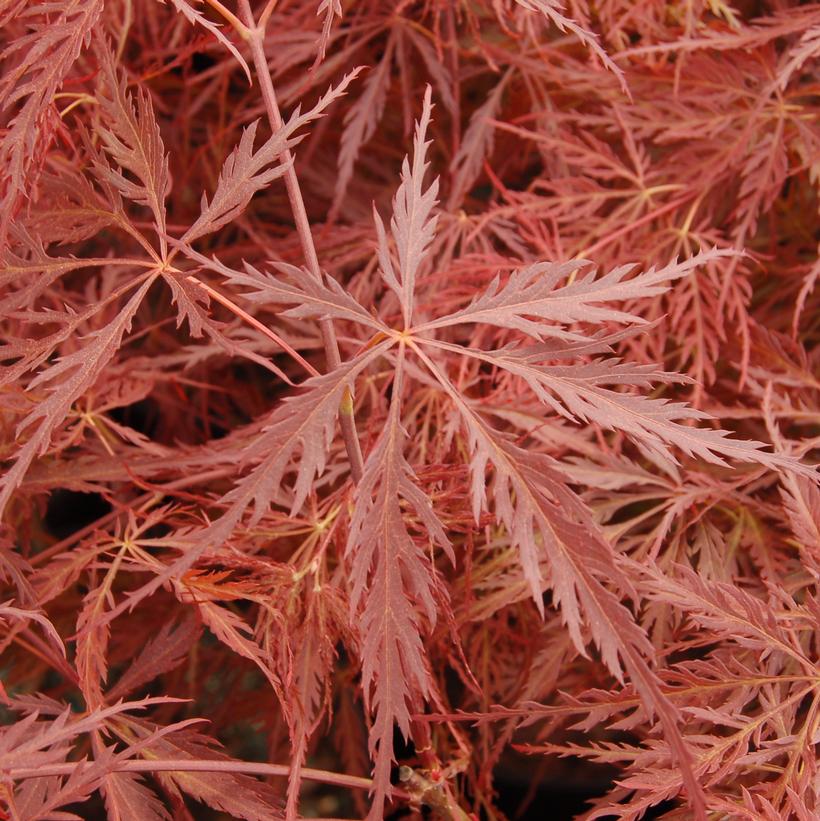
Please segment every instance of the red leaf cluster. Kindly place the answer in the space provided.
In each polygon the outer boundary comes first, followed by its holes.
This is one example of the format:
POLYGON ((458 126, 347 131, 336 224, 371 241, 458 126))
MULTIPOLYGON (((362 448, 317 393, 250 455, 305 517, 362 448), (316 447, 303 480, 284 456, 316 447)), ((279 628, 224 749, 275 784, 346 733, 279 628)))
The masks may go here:
POLYGON ((504 771, 527 773, 519 811, 566 774, 565 758, 592 782, 581 818, 816 819, 820 813, 820 493, 815 465, 820 444, 818 201, 820 174, 820 5, 789 0, 488 0, 412 3, 275 0, 8 0, 0 5, 0 511, 0 671, 0 816, 11 820, 157 819, 421 816, 457 821, 505 818, 504 771))

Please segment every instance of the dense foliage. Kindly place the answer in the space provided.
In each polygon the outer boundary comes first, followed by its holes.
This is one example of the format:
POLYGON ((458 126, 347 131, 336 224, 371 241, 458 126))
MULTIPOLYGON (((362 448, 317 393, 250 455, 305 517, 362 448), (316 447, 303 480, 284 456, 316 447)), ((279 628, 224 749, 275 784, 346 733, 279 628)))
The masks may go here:
POLYGON ((294 819, 300 815, 501 819, 497 779, 512 767, 526 773, 521 806, 568 768, 600 774, 584 818, 638 819, 652 807, 666 819, 815 819, 820 811, 820 497, 816 469, 820 432, 818 240, 820 5, 789 0, 493 0, 406 2, 322 0, 3 0, 0 4, 0 405, 3 531, 0 535, 0 816, 9 819, 294 819))

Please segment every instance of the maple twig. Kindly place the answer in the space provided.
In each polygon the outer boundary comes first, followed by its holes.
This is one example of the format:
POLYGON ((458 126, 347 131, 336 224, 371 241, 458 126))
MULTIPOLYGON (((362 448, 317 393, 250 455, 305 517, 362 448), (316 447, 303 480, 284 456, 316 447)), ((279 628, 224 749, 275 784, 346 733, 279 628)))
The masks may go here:
MULTIPOLYGON (((284 126, 263 47, 264 29, 256 26, 249 0, 240 0, 240 12, 249 31, 247 38, 250 46, 254 67, 259 78, 261 91, 270 126, 274 133, 284 126)), ((309 221, 290 151, 287 147, 278 160, 285 166, 284 179, 288 197, 308 270, 318 282, 322 282, 322 275, 309 221)), ((351 476, 354 483, 358 483, 363 475, 363 457, 357 434, 352 404, 346 403, 339 417, 342 435, 350 463, 351 476)), ((332 320, 324 319, 319 322, 329 371, 341 365, 338 343, 332 320)))
MULTIPOLYGON (((110 772, 132 772, 136 773, 167 772, 227 772, 263 776, 287 777, 291 766, 254 762, 207 760, 192 759, 188 760, 130 760, 112 762, 110 772)), ((372 786, 372 780, 366 777, 354 776, 313 768, 303 768, 302 775, 305 779, 346 787, 369 790, 372 786)), ((34 767, 11 768, 4 773, 6 777, 12 780, 67 775, 74 773, 78 767, 77 761, 54 765, 34 767)), ((397 787, 392 790, 392 796, 407 801, 411 796, 405 791, 397 787)))

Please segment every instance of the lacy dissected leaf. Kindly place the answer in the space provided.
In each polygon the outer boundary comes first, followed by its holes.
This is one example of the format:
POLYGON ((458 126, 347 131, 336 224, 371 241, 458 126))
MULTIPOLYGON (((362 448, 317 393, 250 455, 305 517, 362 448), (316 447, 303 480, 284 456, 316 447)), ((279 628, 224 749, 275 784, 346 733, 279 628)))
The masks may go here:
MULTIPOLYGON (((29 313, 27 317, 30 321, 29 330, 38 325, 54 324, 58 326, 57 330, 38 338, 33 335, 24 337, 7 336, 7 342, 0 347, 0 356, 7 360, 17 360, 12 364, 5 366, 0 374, 0 384, 11 385, 25 375, 35 370, 52 357, 62 343, 75 334, 82 325, 99 313, 102 306, 94 304, 77 313, 65 313, 47 310, 29 313)), ((72 264, 66 260, 64 265, 55 260, 53 272, 65 273, 73 269, 86 267, 84 264, 72 264)))
POLYGON ((494 129, 491 120, 496 119, 507 83, 511 74, 509 70, 493 87, 483 104, 476 109, 473 113, 458 150, 450 163, 450 171, 452 178, 449 203, 451 208, 462 200, 479 175, 486 157, 491 153, 493 145, 494 129))
POLYGON ((374 70, 370 72, 362 85, 362 92, 346 113, 338 158, 338 175, 336 179, 331 214, 335 215, 339 213, 351 179, 353 175, 354 167, 362 147, 373 135, 384 111, 391 77, 390 73, 393 47, 393 36, 387 42, 382 58, 374 70))
POLYGON ((88 45, 103 8, 103 0, 69 0, 61 4, 33 3, 17 11, 18 18, 29 27, 29 32, 4 47, 3 54, 4 68, 0 82, 0 110, 16 109, 0 141, 0 165, 3 169, 0 205, 0 240, 4 240, 18 201, 27 194, 28 176, 54 126, 53 98, 65 80, 82 49, 88 45))
POLYGON ((423 178, 429 164, 426 160, 426 151, 430 143, 425 141, 432 108, 430 86, 425 91, 422 116, 416 125, 412 166, 407 157, 402 164, 402 181, 393 200, 393 214, 390 225, 398 256, 398 271, 394 270, 383 222, 374 208, 374 215, 379 243, 379 260, 382 277, 399 299, 406 327, 412 323, 416 276, 427 249, 434 237, 437 216, 430 216, 437 200, 438 178, 424 191, 423 178))
POLYGON ((303 383, 305 391, 282 402, 263 423, 262 432, 239 452, 231 455, 233 460, 253 468, 219 501, 228 508, 213 524, 193 530, 186 528, 179 536, 187 548, 182 556, 110 611, 107 620, 115 618, 127 609, 131 609, 166 584, 188 572, 207 551, 228 541, 250 505, 255 507, 248 523, 252 526, 263 516, 272 501, 285 505, 290 501, 294 513, 303 505, 315 476, 323 473, 341 402, 347 391, 352 391, 355 377, 392 345, 392 340, 385 340, 327 374, 311 378, 303 383), (286 490, 282 482, 298 452, 300 456, 292 489, 286 490))
POLYGON ((354 80, 359 69, 349 72, 335 87, 329 89, 310 110, 303 114, 297 109, 288 121, 255 151, 253 146, 259 121, 255 121, 243 131, 240 142, 224 162, 215 190, 210 201, 203 193, 200 215, 181 238, 181 242, 188 243, 217 230, 233 220, 244 210, 254 194, 285 173, 290 161, 286 160, 286 153, 302 138, 295 135, 297 130, 321 116, 327 107, 344 94, 348 85, 354 80))
POLYGON ((564 3, 559 0, 514 0, 519 6, 534 12, 540 12, 562 32, 569 31, 573 34, 592 52, 598 57, 606 68, 615 74, 619 81, 623 90, 627 90, 625 77, 623 72, 613 61, 599 43, 597 35, 580 25, 574 20, 564 14, 565 8, 564 3))
MULTIPOLYGON (((66 821, 81 818, 61 808, 85 802, 94 791, 103 791, 110 818, 157 820, 171 817, 153 793, 130 774, 114 772, 120 763, 136 752, 138 745, 134 745, 128 750, 118 753, 101 742, 99 732, 93 731, 94 761, 90 762, 86 759, 74 761, 65 778, 58 775, 30 776, 25 769, 16 771, 25 779, 15 795, 15 807, 25 818, 44 818, 66 821)), ((192 723, 188 720, 156 730, 149 739, 161 738, 163 734, 180 730, 192 723)), ((106 710, 104 718, 109 719, 119 713, 106 710)), ((156 704, 162 700, 152 700, 156 704)))
POLYGON ((370 732, 370 752, 374 762, 374 794, 370 818, 382 818, 384 799, 389 793, 395 723, 407 739, 410 731, 410 707, 429 696, 432 684, 423 643, 421 616, 432 626, 436 622, 435 573, 409 526, 402 500, 417 519, 421 537, 453 554, 447 536, 403 455, 406 436, 401 426, 402 360, 400 356, 394 380, 390 413, 386 427, 367 459, 364 474, 356 490, 356 507, 351 521, 346 553, 352 558, 350 606, 353 616, 360 616, 362 672, 366 707, 376 715, 370 732))
POLYGON ((114 56, 107 47, 99 47, 97 51, 101 69, 98 80, 97 95, 103 126, 99 133, 106 151, 119 169, 115 171, 108 167, 98 169, 98 174, 105 178, 124 198, 148 207, 152 212, 156 231, 163 243, 166 235, 166 198, 170 190, 171 183, 165 149, 149 96, 143 88, 138 89, 136 102, 128 91, 126 78, 118 74, 114 61, 114 56))
POLYGON ((88 799, 90 795, 100 785, 100 774, 96 772, 89 772, 89 766, 77 765, 69 777, 49 776, 28 779, 22 783, 10 802, 18 816, 24 818, 48 818, 57 821, 84 821, 80 816, 60 808, 70 804, 82 803, 88 799))
POLYGON ((818 361, 817 214, 820 148, 817 84, 819 3, 712 0, 481 0, 463 4, 264 0, 0 0, 0 460, 0 500, 7 500, 0 536, 0 816, 23 819, 254 817, 423 813, 452 821, 497 816, 503 766, 512 747, 543 758, 521 762, 533 787, 571 772, 590 785, 600 761, 612 776, 583 816, 636 821, 651 814, 676 819, 735 818, 814 821, 818 811, 820 507, 817 479, 818 361), (305 117, 298 113, 360 63, 371 67, 349 100, 336 87, 305 117), (146 703, 137 721, 115 700, 146 692, 176 694, 146 703), (211 724, 197 736, 180 717, 204 714, 211 724), (204 737, 230 745, 221 754, 204 737))
POLYGON ((502 287, 498 278, 467 307, 447 316, 424 323, 417 330, 441 328, 467 323, 489 324, 516 330, 538 339, 552 336, 569 340, 585 338, 580 333, 560 326, 578 322, 641 323, 640 317, 604 304, 624 302, 659 295, 667 290, 671 282, 686 275, 698 266, 717 258, 736 255, 731 251, 713 249, 694 256, 680 263, 676 261, 658 270, 653 268, 630 279, 625 278, 635 269, 634 265, 619 266, 600 278, 587 260, 578 260, 562 263, 540 262, 514 272, 502 287), (585 274, 578 273, 589 268, 585 274))
POLYGON ((68 413, 73 403, 92 385, 105 366, 115 355, 125 333, 129 330, 134 317, 155 278, 147 276, 113 321, 103 328, 89 335, 90 341, 78 350, 65 356, 36 376, 29 385, 30 391, 45 387, 48 397, 41 401, 22 419, 17 428, 19 435, 28 432, 28 438, 16 454, 14 464, 0 479, 0 511, 4 508, 34 458, 48 449, 51 435, 68 413))
POLYGON ((164 625, 156 636, 151 639, 124 672, 115 685, 107 691, 106 698, 110 701, 114 701, 129 694, 161 675, 176 668, 188 657, 196 643, 200 632, 200 625, 196 618, 189 616, 177 624, 170 622, 164 625))
POLYGON ((110 821, 170 821, 171 815, 154 793, 143 781, 141 777, 133 773, 121 772, 107 774, 101 788, 104 794, 106 808, 110 821))
POLYGON ((165 273, 164 278, 172 293, 172 300, 177 308, 177 328, 187 321, 192 338, 200 338, 206 331, 216 330, 217 324, 208 315, 208 309, 210 302, 207 292, 201 288, 197 288, 188 276, 181 274, 165 273))
MULTIPOLYGON (((330 213, 331 220, 335 220, 341 211, 356 164, 359 160, 363 146, 371 140, 383 118, 394 75, 398 75, 403 94, 403 112, 406 129, 410 127, 411 98, 410 87, 419 64, 423 65, 436 91, 437 96, 448 112, 455 114, 457 106, 453 93, 454 84, 449 66, 441 60, 440 52, 432 42, 436 38, 423 27, 403 16, 400 10, 391 16, 386 43, 380 45, 374 58, 376 65, 363 84, 362 93, 346 112, 337 163, 338 170, 330 213)), ((362 45, 370 38, 366 35, 362 39, 362 45)))

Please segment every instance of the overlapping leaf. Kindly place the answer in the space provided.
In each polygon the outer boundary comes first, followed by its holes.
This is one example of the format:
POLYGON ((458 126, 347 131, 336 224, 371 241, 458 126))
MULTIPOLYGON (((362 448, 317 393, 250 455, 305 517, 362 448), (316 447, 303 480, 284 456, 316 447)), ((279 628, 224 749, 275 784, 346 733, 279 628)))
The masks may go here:
POLYGON ((33 460, 47 449, 53 432, 66 416, 73 403, 91 385, 115 354, 124 334, 129 330, 135 315, 154 280, 153 276, 147 276, 113 321, 103 328, 90 334, 91 341, 78 351, 67 355, 39 374, 29 385, 31 391, 45 386, 48 396, 31 409, 18 425, 18 433, 27 435, 27 439, 17 453, 13 467, 0 479, 0 510, 3 509, 33 460))
POLYGON ((18 9, 16 14, 29 28, 29 32, 3 49, 4 69, 0 83, 0 110, 15 110, 0 143, 0 164, 4 168, 0 204, 0 244, 4 244, 11 220, 26 192, 27 179, 33 165, 41 154, 47 137, 54 129, 52 106, 55 93, 60 89, 82 49, 87 46, 104 7, 101 0, 70 0, 57 6, 49 3, 34 3, 18 9))

